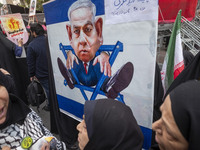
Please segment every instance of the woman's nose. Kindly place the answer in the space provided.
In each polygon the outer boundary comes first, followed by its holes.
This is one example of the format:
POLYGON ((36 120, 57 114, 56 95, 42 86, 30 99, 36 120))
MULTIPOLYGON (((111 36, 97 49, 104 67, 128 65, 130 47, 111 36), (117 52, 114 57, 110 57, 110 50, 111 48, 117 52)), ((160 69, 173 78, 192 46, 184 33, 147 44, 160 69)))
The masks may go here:
POLYGON ((159 120, 158 120, 152 124, 152 129, 155 131, 161 130, 162 126, 162 122, 160 118, 159 120))
POLYGON ((77 130, 80 132, 82 124, 83 121, 81 121, 77 126, 77 130))

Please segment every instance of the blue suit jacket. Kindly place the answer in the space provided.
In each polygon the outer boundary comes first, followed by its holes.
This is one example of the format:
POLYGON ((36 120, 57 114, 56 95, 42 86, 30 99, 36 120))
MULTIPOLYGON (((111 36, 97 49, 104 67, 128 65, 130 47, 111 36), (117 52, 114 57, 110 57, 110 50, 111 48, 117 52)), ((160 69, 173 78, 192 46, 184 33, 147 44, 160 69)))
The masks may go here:
POLYGON ((94 67, 93 64, 94 59, 90 61, 88 71, 88 73, 86 74, 83 63, 82 61, 78 59, 79 63, 79 65, 76 64, 76 62, 74 62, 74 68, 73 66, 74 71, 77 76, 77 77, 80 82, 81 83, 86 86, 95 86, 97 84, 101 77, 103 73, 101 73, 100 69, 100 65, 98 62, 94 67))

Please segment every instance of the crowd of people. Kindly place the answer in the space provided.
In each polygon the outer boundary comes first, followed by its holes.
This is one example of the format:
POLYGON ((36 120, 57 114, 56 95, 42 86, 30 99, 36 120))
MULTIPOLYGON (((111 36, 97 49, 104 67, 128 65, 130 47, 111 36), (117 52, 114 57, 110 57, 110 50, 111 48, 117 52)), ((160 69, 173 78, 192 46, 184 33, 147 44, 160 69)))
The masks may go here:
MULTIPOLYGON (((17 149, 23 148, 33 150, 46 150, 50 149, 69 150, 141 150, 144 142, 144 136, 141 129, 136 120, 129 106, 114 99, 118 93, 127 87, 133 75, 133 65, 128 63, 121 67, 113 79, 122 72, 120 76, 125 76, 129 69, 129 76, 126 83, 120 85, 111 80, 112 84, 116 86, 107 89, 107 98, 103 99, 97 99, 93 101, 86 101, 84 105, 84 112, 83 119, 80 123, 71 118, 64 118, 68 121, 62 123, 72 124, 67 126, 69 131, 64 138, 57 139, 43 124, 41 118, 29 106, 25 92, 29 83, 34 80, 38 80, 44 88, 47 95, 47 101, 44 110, 49 111, 53 114, 55 109, 50 109, 57 106, 53 105, 53 97, 49 94, 50 88, 50 68, 48 62, 48 40, 44 29, 40 23, 32 23, 27 29, 30 35, 27 43, 24 46, 20 38, 17 45, 11 42, 0 32, 0 44, 1 48, 0 53, 0 147, 2 150, 17 149), (22 64, 26 64, 24 68, 20 70, 20 62, 15 58, 22 55, 23 48, 25 48, 26 56, 22 64), (20 78, 22 71, 24 76, 20 78)), ((154 99, 154 106, 152 130, 152 143, 151 150, 173 150, 171 149, 179 150, 198 149, 200 145, 197 137, 200 132, 199 125, 200 110, 199 109, 200 97, 199 93, 200 89, 200 80, 199 61, 200 53, 194 57, 190 55, 190 59, 185 59, 186 68, 177 78, 165 94, 162 88, 159 66, 156 64, 154 99)), ((85 5, 80 8, 74 4, 70 10, 68 15, 71 20, 71 25, 67 25, 67 29, 70 42, 76 53, 69 50, 67 53, 70 59, 66 61, 66 67, 58 57, 59 68, 61 73, 68 82, 70 82, 68 69, 81 64, 84 71, 84 76, 88 76, 88 68, 84 69, 83 62, 94 65, 98 64, 98 71, 101 76, 104 69, 110 78, 111 72, 110 64, 107 62, 109 58, 109 54, 102 52, 97 58, 95 55, 103 41, 101 32, 102 28, 102 19, 100 18, 94 22, 93 18, 95 17, 90 7, 92 2, 88 0, 88 5, 85 5), (87 46, 88 40, 91 47, 96 52, 87 57, 82 56, 75 44, 77 41, 81 41, 82 46, 87 46), (72 24, 76 23, 76 14, 80 9, 88 15, 85 19, 89 19, 86 25, 79 21, 76 26, 78 33, 72 31, 72 24), (90 33, 84 33, 83 28, 98 28, 90 33), (88 36, 82 37, 87 34, 93 34, 94 42, 88 36), (80 40, 74 35, 79 33, 80 40), (101 58, 105 61, 100 62, 101 58)), ((88 83, 82 83, 91 86, 97 83, 88 83)), ((71 87, 69 88, 74 88, 74 83, 68 83, 71 87)), ((88 81, 93 81, 90 77, 88 81)))

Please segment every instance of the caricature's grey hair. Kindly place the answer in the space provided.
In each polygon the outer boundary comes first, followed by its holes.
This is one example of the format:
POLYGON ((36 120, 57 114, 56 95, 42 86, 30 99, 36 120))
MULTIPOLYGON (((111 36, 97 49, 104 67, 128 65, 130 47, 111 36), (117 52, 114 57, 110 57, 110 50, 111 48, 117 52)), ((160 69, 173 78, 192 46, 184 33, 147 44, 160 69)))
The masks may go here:
POLYGON ((82 8, 89 8, 91 11, 93 15, 93 23, 95 20, 96 10, 96 6, 90 1, 92 0, 78 0, 72 4, 68 10, 68 17, 70 22, 71 18, 71 12, 77 9, 82 8))

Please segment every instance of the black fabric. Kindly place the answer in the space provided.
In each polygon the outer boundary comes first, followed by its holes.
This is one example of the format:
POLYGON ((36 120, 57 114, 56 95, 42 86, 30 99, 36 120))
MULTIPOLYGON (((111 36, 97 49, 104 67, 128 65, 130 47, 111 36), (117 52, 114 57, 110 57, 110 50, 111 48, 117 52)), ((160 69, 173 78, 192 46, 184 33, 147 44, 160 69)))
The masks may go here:
POLYGON ((30 83, 30 80, 28 74, 28 69, 27 62, 26 58, 17 58, 17 61, 18 71, 20 75, 20 79, 21 85, 20 83, 20 88, 24 90, 22 93, 24 95, 20 95, 20 98, 24 100, 23 101, 28 105, 27 96, 25 92, 27 88, 30 83))
MULTIPOLYGON (((164 90, 162 84, 161 78, 160 69, 157 63, 156 62, 155 74, 154 89, 154 102, 153 117, 153 122, 158 121, 156 120, 160 119, 161 115, 160 106, 162 105, 163 101, 162 99, 164 94, 164 90)), ((152 131, 152 140, 151 142, 152 146, 150 147, 154 148, 159 146, 158 145, 156 141, 155 140, 155 131, 152 131)))
POLYGON ((49 47, 48 43, 48 39, 47 41, 47 54, 49 77, 49 85, 50 101, 49 99, 50 105, 50 114, 51 128, 51 132, 60 134, 59 135, 61 141, 65 142, 67 148, 70 147, 76 143, 78 135, 78 131, 77 131, 76 127, 79 123, 80 122, 72 118, 67 115, 60 112, 57 99, 55 86, 55 82, 53 74, 52 64, 49 47))
POLYGON ((177 77, 172 83, 166 92, 163 99, 165 99, 168 94, 176 87, 182 83, 187 81, 190 80, 195 79, 199 80, 200 78, 200 52, 198 52, 198 53, 194 58, 188 65, 177 77))
POLYGON ((156 145, 152 145, 150 149, 149 147, 149 150, 160 150, 159 146, 157 145, 159 144, 154 144, 156 145))
POLYGON ((37 106, 38 109, 41 103, 42 104, 47 98, 47 94, 46 96, 45 91, 44 89, 40 83, 40 82, 36 80, 31 80, 33 81, 29 84, 26 93, 27 91, 27 97, 29 104, 31 104, 33 106, 37 106))
POLYGON ((13 94, 9 94, 9 101, 7 113, 6 120, 3 124, 0 125, 0 129, 2 129, 12 124, 17 123, 21 125, 22 123, 23 125, 24 120, 29 112, 31 112, 31 109, 20 99, 14 95, 13 94))
POLYGON ((15 94, 16 93, 15 84, 13 78, 9 75, 7 75, 3 74, 0 70, 0 85, 3 86, 7 89, 8 93, 12 93, 15 94))
POLYGON ((136 121, 130 108, 122 103, 118 101, 111 99, 98 99, 100 100, 91 101, 87 101, 86 100, 84 109, 85 119, 87 130, 89 134, 89 141, 84 150, 138 150, 142 149, 143 139, 144 138, 141 130, 136 121), (94 107, 89 107, 86 105, 93 105, 91 104, 95 105, 93 110, 93 114, 89 109, 94 107), (92 121, 89 121, 88 118, 92 118, 92 121), (89 123, 93 123, 90 126, 89 123))
POLYGON ((97 101, 93 101, 90 103, 86 103, 88 104, 84 106, 84 111, 85 109, 84 113, 86 117, 87 116, 86 118, 87 122, 87 129, 90 129, 86 131, 89 133, 88 134, 88 137, 92 137, 94 127, 93 129, 93 115, 90 115, 94 113, 94 111, 97 101))
MULTIPOLYGON (((14 43, 13 43, 9 40, 0 32, 0 64, 0 68, 2 68, 6 70, 10 73, 13 78, 14 81, 17 88, 16 89, 16 95, 25 102, 27 102, 26 98, 26 94, 25 93, 26 89, 22 83, 24 83, 22 79, 26 78, 23 76, 24 74, 20 72, 19 66, 21 65, 16 58, 14 53, 15 45, 14 43)), ((24 68, 23 68, 24 70, 26 69, 24 68)))
POLYGON ((194 80, 192 80, 184 83, 178 86, 172 91, 169 93, 170 97, 172 109, 172 112, 176 123, 182 134, 189 143, 189 149, 192 150, 199 149, 200 147, 199 137, 200 131, 199 124, 200 126, 200 81, 194 80))
POLYGON ((31 34, 30 29, 26 28, 30 35, 29 36, 28 40, 24 45, 25 51, 27 56, 27 52, 28 46, 32 41, 34 38, 31 34))
POLYGON ((24 84, 24 88, 25 90, 30 82, 30 80, 28 74, 28 68, 27 61, 26 57, 24 58, 17 58, 18 71, 20 72, 20 76, 22 80, 23 86, 24 84))
POLYGON ((157 63, 156 62, 155 74, 154 89, 154 105, 153 118, 153 122, 158 121, 156 120, 160 119, 161 116, 160 107, 162 105, 163 101, 162 99, 164 94, 164 90, 162 84, 161 78, 160 69, 157 63))
POLYGON ((191 52, 187 50, 183 50, 184 64, 185 67, 187 67, 190 62, 194 59, 194 56, 191 52))

